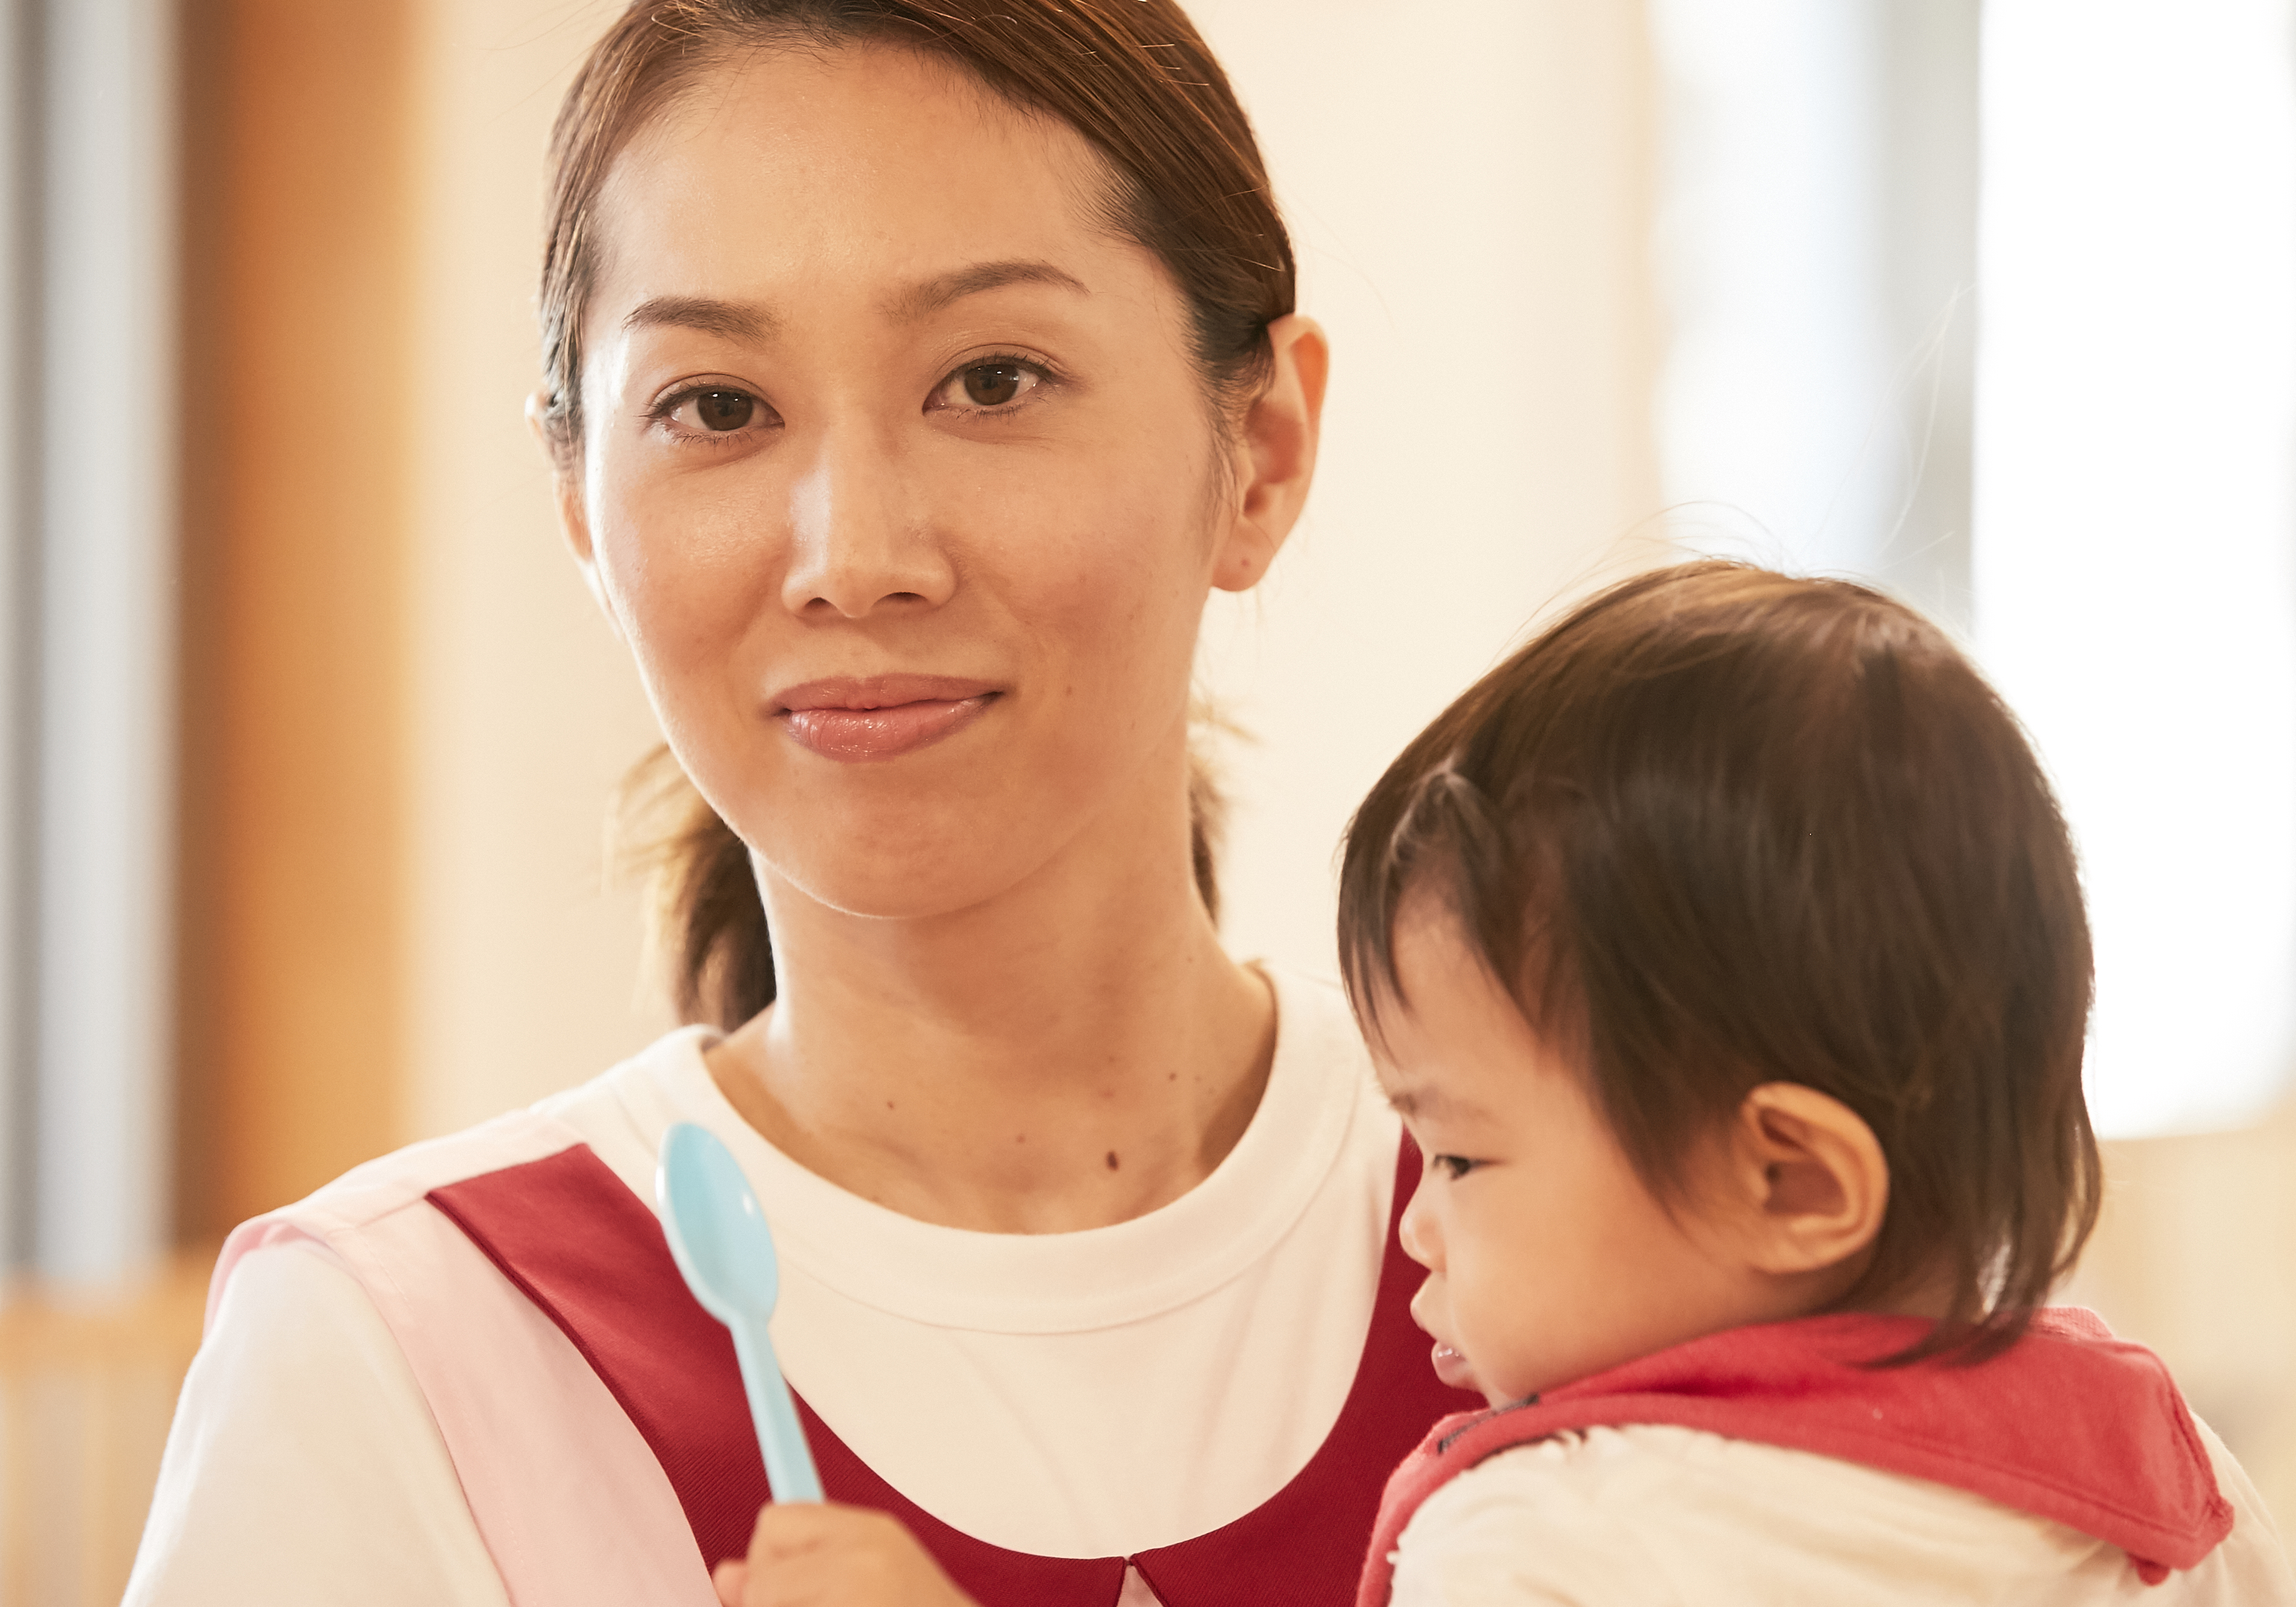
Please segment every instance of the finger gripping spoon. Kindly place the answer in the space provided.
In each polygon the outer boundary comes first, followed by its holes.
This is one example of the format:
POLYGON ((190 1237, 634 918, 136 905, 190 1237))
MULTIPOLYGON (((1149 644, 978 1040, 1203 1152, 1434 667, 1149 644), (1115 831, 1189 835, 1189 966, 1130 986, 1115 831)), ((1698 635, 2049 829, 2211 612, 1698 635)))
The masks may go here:
POLYGON ((680 1122, 669 1127, 660 1146, 656 1179, 657 1198, 673 1258, 697 1301, 731 1332, 773 1498, 776 1502, 818 1502, 824 1498, 817 1472, 771 1344, 767 1325, 779 1294, 777 1258, 765 1216, 735 1158, 718 1138, 696 1124, 680 1122))

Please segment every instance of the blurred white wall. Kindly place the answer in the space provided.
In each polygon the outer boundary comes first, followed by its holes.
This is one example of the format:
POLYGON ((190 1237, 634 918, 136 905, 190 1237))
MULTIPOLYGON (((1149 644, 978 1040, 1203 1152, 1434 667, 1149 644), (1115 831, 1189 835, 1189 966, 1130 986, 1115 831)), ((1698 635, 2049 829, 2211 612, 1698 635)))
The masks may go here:
POLYGON ((416 179, 421 237, 412 607, 411 1002, 406 1111, 411 1136, 452 1130, 592 1075, 644 1043, 665 1023, 640 978, 640 922, 634 890, 608 885, 601 849, 611 791, 621 773, 658 739, 633 671, 589 599, 558 535, 545 459, 523 424, 522 406, 539 372, 532 298, 538 254, 543 150, 561 92, 582 54, 619 7, 610 0, 422 0, 416 179))
POLYGON ((1302 307, 1329 330, 1335 358, 1317 489, 1280 563, 1254 595, 1214 601, 1201 654, 1203 684, 1249 739, 1222 743, 1234 811, 1223 870, 1226 936, 1233 951, 1328 975, 1333 972, 1334 854, 1347 815, 1401 746, 1558 601, 1664 553, 1650 531, 1659 504, 1649 408, 1660 337, 1648 261, 1655 89, 1640 5, 1553 0, 1192 0, 1191 8, 1253 115, 1303 266, 1302 307))

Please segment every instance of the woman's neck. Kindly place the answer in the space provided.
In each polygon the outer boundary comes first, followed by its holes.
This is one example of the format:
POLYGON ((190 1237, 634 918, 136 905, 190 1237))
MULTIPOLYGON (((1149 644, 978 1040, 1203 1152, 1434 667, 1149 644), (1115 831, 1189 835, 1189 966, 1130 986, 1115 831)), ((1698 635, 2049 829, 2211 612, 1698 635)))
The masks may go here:
POLYGON ((1177 1198, 1204 1178, 1242 1136, 1263 1091, 1275 1045, 1275 1003, 1265 980, 1226 957, 1186 872, 1185 851, 1144 853, 1136 824, 1118 821, 1072 843, 1024 882, 983 906, 915 920, 857 916, 832 909, 768 877, 779 1000, 709 1053, 711 1074, 744 1119, 799 1163, 853 1193, 918 1219, 985 1232, 1077 1231, 1133 1218, 1177 1198))

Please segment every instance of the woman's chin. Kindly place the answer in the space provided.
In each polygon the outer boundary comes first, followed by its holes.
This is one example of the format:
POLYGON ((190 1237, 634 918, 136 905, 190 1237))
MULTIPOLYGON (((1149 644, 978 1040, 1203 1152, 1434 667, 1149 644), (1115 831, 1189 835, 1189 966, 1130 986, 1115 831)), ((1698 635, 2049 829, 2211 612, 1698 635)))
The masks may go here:
POLYGON ((1017 868, 1005 874, 977 856, 942 851, 929 853, 891 853, 873 857, 867 865, 776 865, 777 877, 796 895, 836 914, 873 921, 911 922, 947 919, 987 907, 1026 877, 1026 869, 1017 868))

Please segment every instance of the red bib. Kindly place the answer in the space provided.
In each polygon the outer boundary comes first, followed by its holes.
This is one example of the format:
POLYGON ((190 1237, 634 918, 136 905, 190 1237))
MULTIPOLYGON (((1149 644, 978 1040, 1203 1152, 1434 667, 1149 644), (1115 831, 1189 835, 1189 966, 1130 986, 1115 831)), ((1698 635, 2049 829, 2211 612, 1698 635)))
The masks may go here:
POLYGON ((1910 1347, 1929 1330, 1923 1319, 1845 1314, 1726 1331, 1641 1358, 1512 1406, 1445 1419, 1395 1472, 1386 1488, 1358 1590, 1358 1607, 1384 1607, 1390 1598, 1394 1546, 1411 1517, 1436 1489, 1491 1455, 1569 1431, 1603 1425, 1670 1424, 1823 1455, 1970 1491, 2121 1546, 2147 1584, 2198 1563, 2230 1532, 2234 1519, 2181 1397, 2161 1361, 2143 1347, 2116 1340, 2091 1312, 2063 1307, 2040 1312, 2026 1336, 2005 1353, 1972 1366, 1932 1360, 1890 1369, 1862 1365, 1910 1347))
MULTIPOLYGON (((660 1463, 685 1511, 706 1566, 746 1553, 756 1513, 769 1495, 728 1333, 695 1302, 679 1277, 656 1217, 585 1144, 434 1190, 428 1197, 566 1334, 621 1405, 660 1463)), ((1395 1227, 1420 1176, 1420 1159, 1406 1139, 1398 1160, 1395 1196, 1372 1319, 1356 1377, 1337 1422, 1306 1468, 1259 1507, 1210 1534, 1127 1558, 1055 1559, 995 1547, 929 1516, 869 1469, 801 1399, 797 1404, 829 1498, 897 1514, 965 1591, 993 1607, 1114 1607, 1129 1562, 1168 1607, 1343 1607, 1353 1591, 1382 1480, 1432 1423, 1471 1398, 1439 1384, 1428 1362, 1429 1342, 1408 1317, 1418 1270, 1399 1250, 1395 1227)))

